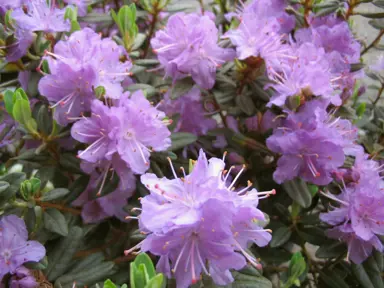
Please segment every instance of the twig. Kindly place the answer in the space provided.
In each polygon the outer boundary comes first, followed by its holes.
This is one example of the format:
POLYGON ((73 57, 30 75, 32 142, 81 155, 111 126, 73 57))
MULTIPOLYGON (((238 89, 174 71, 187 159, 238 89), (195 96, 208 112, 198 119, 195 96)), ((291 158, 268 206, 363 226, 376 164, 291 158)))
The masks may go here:
POLYGON ((380 99, 382 94, 384 90, 384 85, 383 83, 381 87, 378 91, 378 93, 376 98, 373 103, 374 107, 380 99))
POLYGON ((153 13, 151 13, 152 17, 150 25, 150 28, 148 37, 146 45, 144 50, 143 57, 144 59, 147 55, 149 50, 150 44, 150 42, 154 34, 158 17, 160 11, 158 9, 157 5, 154 5, 153 8, 153 13))
POLYGON ((369 51, 368 50, 377 45, 381 38, 384 34, 384 29, 382 30, 381 30, 377 37, 373 40, 371 44, 370 44, 361 52, 361 56, 365 54, 365 53, 369 51))
POLYGON ((51 203, 47 202, 44 202, 38 199, 36 199, 36 204, 37 204, 43 208, 54 208, 59 210, 62 211, 68 212, 75 215, 79 215, 81 214, 81 210, 68 207, 64 206, 65 205, 51 203))

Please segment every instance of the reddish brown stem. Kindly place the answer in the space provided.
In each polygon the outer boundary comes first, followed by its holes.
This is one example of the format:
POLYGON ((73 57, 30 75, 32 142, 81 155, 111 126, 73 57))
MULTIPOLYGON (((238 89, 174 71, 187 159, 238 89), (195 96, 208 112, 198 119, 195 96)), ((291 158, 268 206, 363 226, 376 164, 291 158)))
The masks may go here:
POLYGON ((146 45, 144 50, 143 57, 144 58, 146 57, 149 51, 150 43, 151 40, 153 36, 155 31, 156 25, 158 19, 158 15, 160 11, 158 11, 157 6, 154 6, 153 8, 154 10, 152 14, 151 12, 152 17, 150 25, 150 28, 148 37, 146 45))
POLYGON ((81 214, 81 210, 68 207, 65 207, 67 206, 61 204, 57 204, 46 202, 41 201, 38 199, 36 199, 36 204, 37 204, 43 208, 53 208, 57 209, 61 211, 68 212, 75 215, 79 215, 81 214))

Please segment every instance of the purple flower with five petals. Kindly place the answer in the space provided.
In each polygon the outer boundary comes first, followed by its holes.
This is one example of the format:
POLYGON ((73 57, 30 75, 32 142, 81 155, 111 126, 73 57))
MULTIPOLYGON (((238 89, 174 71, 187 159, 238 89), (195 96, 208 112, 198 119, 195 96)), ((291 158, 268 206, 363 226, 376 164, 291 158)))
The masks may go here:
POLYGON ((3 216, 0 220, 0 280, 5 274, 10 273, 12 274, 17 273, 17 269, 27 262, 39 262, 45 255, 45 247, 38 242, 34 241, 28 241, 28 233, 24 221, 20 218, 14 215, 10 215, 6 216, 3 216))

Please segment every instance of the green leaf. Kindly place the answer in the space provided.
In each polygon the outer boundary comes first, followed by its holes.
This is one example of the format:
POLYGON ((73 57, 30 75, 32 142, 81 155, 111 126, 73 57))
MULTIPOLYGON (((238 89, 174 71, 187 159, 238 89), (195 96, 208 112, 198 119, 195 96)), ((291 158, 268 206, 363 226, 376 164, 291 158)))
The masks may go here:
MULTIPOLYGON (((29 132, 33 133, 37 133, 36 128, 37 130, 37 125, 35 120, 32 117, 29 100, 24 99, 24 97, 17 96, 13 108, 13 113, 14 119, 25 127, 29 132)), ((24 95, 20 92, 20 93, 15 95, 19 95, 23 96, 24 95)), ((23 90, 20 91, 24 92, 23 90)))
POLYGON ((327 286, 325 287, 336 288, 349 288, 350 286, 333 270, 332 270, 325 269, 320 271, 320 278, 327 286))
POLYGON ((306 263, 304 258, 300 252, 297 252, 293 254, 290 262, 288 273, 290 276, 290 278, 296 279, 298 278, 305 272, 306 268, 306 263))
POLYGON ((375 19, 380 18, 384 18, 384 12, 374 13, 358 12, 356 12, 356 15, 358 15, 362 16, 366 18, 370 18, 375 19))
POLYGON ((50 115, 49 114, 48 109, 46 105, 41 105, 38 111, 37 116, 37 123, 39 130, 45 134, 45 135, 49 135, 51 133, 52 129, 52 119, 50 115))
POLYGON ((59 243, 48 253, 48 261, 49 261, 47 270, 45 272, 47 279, 52 282, 64 273, 68 268, 68 266, 71 261, 73 256, 80 245, 83 237, 83 232, 81 228, 77 226, 73 226, 70 230, 67 237, 61 239, 59 243))
POLYGON ((382 0, 375 0, 371 3, 378 7, 383 8, 384 8, 384 1, 382 0))
POLYGON ((70 192, 68 189, 64 188, 57 188, 45 193, 44 193, 42 197, 40 197, 40 200, 45 202, 48 201, 56 200, 61 198, 65 196, 70 192))
POLYGON ((25 266, 29 269, 36 270, 43 270, 47 268, 48 264, 48 260, 46 256, 43 259, 38 262, 29 262, 23 265, 25 266))
POLYGON ((360 103, 356 110, 356 114, 359 118, 363 116, 366 110, 366 104, 367 103, 363 102, 361 103, 360 103))
POLYGON ((44 227, 48 230, 56 233, 63 236, 67 236, 68 234, 68 225, 63 214, 59 211, 56 209, 47 209, 44 214, 44 227))
POLYGON ((94 89, 94 90, 96 97, 96 98, 101 99, 105 96, 106 92, 106 89, 102 86, 98 86, 98 87, 94 89))
POLYGON ((335 258, 347 252, 346 246, 344 243, 332 241, 332 242, 321 245, 317 250, 315 255, 319 258, 335 258))
POLYGON ((104 279, 113 275, 116 271, 114 262, 109 261, 94 265, 91 265, 86 268, 76 272, 72 274, 67 274, 63 275, 56 279, 55 284, 55 288, 60 284, 63 288, 67 288, 73 287, 73 282, 81 283, 80 287, 93 285, 99 281, 104 279))
POLYGON ((352 272, 357 279, 363 288, 377 288, 379 287, 375 287, 371 281, 370 278, 364 268, 361 264, 357 264, 351 263, 352 272))
POLYGON ((134 64, 139 66, 148 67, 159 65, 161 63, 156 59, 139 59, 135 61, 134 60, 134 64))
POLYGON ((384 29, 384 19, 374 19, 369 21, 369 24, 376 29, 380 30, 384 29))
POLYGON ((171 138, 172 144, 169 150, 174 151, 185 147, 197 141, 197 136, 191 133, 181 132, 171 133, 171 138))
MULTIPOLYGON (((130 288, 136 288, 135 281, 135 277, 136 271, 137 269, 135 264, 133 263, 135 262, 131 262, 130 265, 130 288)), ((139 288, 141 287, 136 287, 139 288)))
POLYGON ((102 287, 107 288, 117 288, 117 286, 109 279, 108 279, 104 282, 104 286, 102 287))
POLYGON ((290 239, 292 232, 289 227, 285 226, 283 226, 274 231, 272 235, 272 239, 270 243, 270 245, 272 248, 279 247, 283 245, 290 239))
POLYGON ((20 187, 20 184, 24 181, 26 177, 25 173, 17 172, 13 173, 11 173, 4 176, 0 177, 0 181, 8 182, 9 186, 9 187, 1 192, 0 195, 0 204, 5 202, 7 201, 16 194, 20 187))
POLYGON ((272 284, 267 278, 260 276, 253 276, 241 273, 241 272, 235 271, 233 272, 232 273, 234 278, 234 282, 226 286, 228 288, 272 288, 272 284))
POLYGON ((249 116, 253 115, 256 108, 250 96, 245 94, 240 94, 242 95, 238 95, 236 98, 235 97, 237 106, 246 114, 249 116))
POLYGON ((14 96, 13 98, 14 93, 12 91, 8 90, 4 92, 4 99, 6 111, 7 111, 9 115, 13 116, 14 96))
POLYGON ((372 254, 363 264, 365 270, 369 276, 370 278, 370 280, 375 288, 384 288, 384 285, 383 280, 381 275, 381 271, 373 255, 372 254))
POLYGON ((289 196, 302 207, 307 208, 311 205, 312 199, 311 191, 309 189, 307 185, 303 180, 299 179, 295 179, 293 180, 284 182, 282 185, 289 196))
POLYGON ((153 86, 146 84, 138 83, 136 84, 132 84, 128 86, 127 91, 133 92, 135 91, 142 90, 146 97, 150 97, 156 94, 156 88, 153 87, 153 86))
POLYGON ((190 90, 191 90, 195 83, 192 78, 188 77, 180 80, 179 80, 172 86, 170 95, 171 99, 176 99, 185 94, 190 90))
POLYGON ((146 285, 145 288, 161 288, 164 280, 163 274, 157 274, 156 276, 151 279, 150 280, 146 285))
POLYGON ((144 264, 146 268, 146 270, 150 279, 154 277, 155 277, 156 273, 153 262, 152 261, 150 257, 145 253, 141 253, 136 257, 134 262, 136 266, 139 266, 140 264, 144 264))
POLYGON ((7 190, 10 185, 9 183, 4 181, 0 181, 0 195, 3 191, 7 190))

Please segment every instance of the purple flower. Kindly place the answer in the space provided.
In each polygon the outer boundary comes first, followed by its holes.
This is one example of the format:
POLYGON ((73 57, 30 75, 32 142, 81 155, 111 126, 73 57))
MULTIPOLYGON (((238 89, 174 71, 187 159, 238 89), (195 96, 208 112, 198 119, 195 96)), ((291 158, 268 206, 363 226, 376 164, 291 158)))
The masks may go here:
POLYGON ((229 38, 236 47, 237 56, 241 61, 249 57, 261 57, 265 62, 267 67, 278 65, 279 61, 286 55, 289 47, 281 43, 282 37, 277 31, 280 26, 276 18, 269 18, 265 20, 254 16, 250 13, 246 13, 243 17, 239 26, 237 29, 228 31, 223 37, 225 38, 229 38))
POLYGON ((166 28, 157 32, 155 37, 150 41, 154 51, 158 56, 162 68, 164 68, 166 75, 171 77, 175 80, 191 75, 194 81, 203 88, 208 89, 214 87, 215 79, 216 69, 225 62, 233 59, 233 50, 222 48, 217 45, 218 31, 213 21, 207 16, 202 16, 192 13, 193 14, 176 13, 169 18, 166 28))
POLYGON ((56 108, 55 113, 55 118, 60 125, 66 125, 74 120, 83 112, 87 112, 91 109, 90 104, 94 98, 94 89, 100 86, 104 87, 106 91, 105 98, 111 98, 118 99, 123 92, 122 82, 130 75, 129 71, 132 65, 130 61, 121 62, 119 57, 128 55, 116 43, 109 39, 101 39, 101 37, 89 28, 85 28, 72 34, 66 41, 61 41, 56 44, 54 53, 46 52, 54 58, 47 57, 51 73, 44 76, 39 84, 40 93, 46 97, 56 108))
POLYGON ((140 249, 161 256, 157 269, 169 277, 174 271, 178 287, 187 287, 192 283, 196 283, 200 277, 201 272, 211 276, 217 285, 224 285, 234 281, 229 269, 240 269, 246 264, 245 259, 260 269, 260 265, 254 257, 245 251, 249 243, 253 242, 260 246, 266 246, 271 239, 270 230, 265 230, 258 226, 256 220, 265 220, 265 216, 257 207, 259 200, 275 193, 274 190, 260 193, 251 188, 252 182, 246 188, 232 189, 244 169, 241 170, 231 183, 226 183, 231 170, 225 176, 224 167, 224 161, 217 158, 206 159, 204 152, 200 149, 200 155, 190 174, 182 178, 178 178, 171 163, 175 179, 158 178, 153 174, 146 174, 141 176, 141 181, 149 189, 150 194, 141 200, 142 207, 139 222, 140 229, 148 235, 145 240, 125 253, 140 249), (205 267, 208 262, 209 269, 205 267))
POLYGON ((2 1, 0 4, 0 15, 4 15, 7 11, 8 10, 17 8, 21 7, 21 5, 26 1, 24 0, 2 0, 2 1))
POLYGON ((325 99, 330 99, 334 105, 340 105, 341 101, 339 97, 334 94, 332 83, 332 76, 329 70, 329 65, 323 48, 318 48, 314 45, 310 43, 305 43, 300 46, 293 46, 291 58, 287 58, 282 61, 278 67, 267 67, 270 77, 274 84, 268 85, 266 87, 271 87, 275 90, 275 94, 271 99, 268 105, 284 106, 286 99, 290 96, 299 96, 304 97, 319 96, 325 99))
POLYGON ((280 183, 298 176, 305 180, 318 185, 326 185, 332 181, 331 173, 342 165, 345 158, 344 153, 348 153, 352 150, 358 149, 354 142, 356 136, 356 130, 348 120, 333 119, 326 113, 327 102, 317 101, 308 102, 296 113, 291 112, 283 122, 281 127, 275 129, 273 135, 267 139, 267 147, 274 152, 282 154, 278 161, 278 167, 273 175, 276 182, 280 183))
POLYGON ((7 55, 6 57, 7 61, 12 62, 16 61, 22 57, 26 54, 28 49, 33 42, 34 40, 34 35, 30 30, 18 27, 17 27, 15 32, 14 35, 15 40, 12 44, 8 46, 7 55))
POLYGON ((87 149, 79 153, 78 157, 89 162, 94 163, 103 159, 111 160, 113 154, 117 152, 122 160, 124 160, 134 173, 141 174, 147 170, 149 165, 150 148, 156 151, 161 151, 165 150, 170 146, 171 142, 169 137, 170 133, 163 120, 165 114, 150 104, 141 91, 137 91, 132 94, 127 92, 122 95, 119 101, 119 106, 115 106, 110 108, 105 106, 98 100, 93 100, 91 107, 92 113, 91 117, 80 120, 73 125, 71 132, 72 137, 81 142, 91 144, 87 149))
POLYGON ((328 237, 333 238, 346 243, 348 247, 348 251, 347 258, 353 262, 357 264, 361 263, 370 256, 374 247, 378 252, 383 252, 384 248, 380 240, 377 236, 373 236, 371 239, 365 240, 356 235, 353 230, 351 226, 347 224, 347 225, 340 226, 329 230, 326 233, 328 237))
POLYGON ((14 10, 11 15, 16 22, 17 26, 29 31, 59 32, 70 31, 70 22, 64 19, 65 10, 54 7, 50 7, 45 0, 31 0, 26 2, 27 13, 24 12, 23 8, 19 8, 14 10))
POLYGON ((164 104, 161 104, 160 109, 164 111, 167 115, 171 117, 176 114, 179 114, 180 116, 177 121, 177 124, 173 132, 188 132, 196 135, 197 136, 205 135, 208 130, 214 129, 217 125, 215 120, 204 115, 205 113, 203 105, 201 101, 201 95, 200 91, 197 87, 193 87, 189 92, 175 100, 171 100, 168 93, 164 97, 165 101, 164 104))
POLYGON ((45 96, 52 105, 51 108, 55 108, 54 113, 54 117, 58 124, 64 126, 75 119, 83 112, 88 112, 90 109, 91 103, 94 98, 91 84, 95 82, 96 76, 96 72, 92 66, 86 64, 78 69, 74 68, 63 62, 54 63, 50 60, 50 74, 47 74, 39 81, 38 88, 41 95, 45 96))
POLYGON ((261 133, 266 133, 269 129, 273 129, 281 125, 281 119, 275 114, 269 110, 268 110, 263 114, 259 114, 245 119, 245 126, 247 127, 248 131, 257 131, 261 133))
POLYGON ((116 135, 120 122, 118 116, 111 113, 111 109, 98 100, 93 100, 91 107, 92 112, 91 117, 85 118, 76 122, 71 129, 71 136, 78 141, 83 143, 92 144, 83 151, 79 151, 78 157, 91 163, 95 163, 103 159, 111 159, 113 154, 117 151, 116 142, 116 135))
POLYGON ((87 173, 91 175, 87 189, 71 204, 75 206, 83 206, 81 215, 85 223, 98 223, 106 218, 114 216, 125 222, 127 214, 123 209, 127 202, 126 203, 127 198, 131 197, 136 187, 136 180, 131 170, 127 167, 126 163, 119 158, 117 154, 115 154, 110 161, 104 160, 95 164, 84 162, 81 165, 82 169, 87 173), (106 195, 102 195, 102 191, 106 183, 112 177, 115 172, 118 175, 120 179, 118 187, 113 191, 106 195))
POLYGON ((76 5, 76 6, 78 9, 78 15, 81 16, 85 16, 87 13, 88 6, 92 4, 92 1, 90 0, 64 0, 64 2, 70 5, 76 5))
POLYGON ((15 274, 11 277, 10 282, 10 288, 34 288, 38 286, 38 284, 31 271, 25 267, 21 266, 22 267, 17 268, 15 274))
POLYGON ((28 241, 28 233, 24 221, 20 218, 14 215, 10 215, 4 216, 0 219, 0 234, 2 241, 0 241, 0 279, 6 274, 9 273, 13 274, 17 272, 17 269, 25 263, 30 261, 37 262, 41 260, 45 255, 45 247, 38 242, 34 241, 28 241))
POLYGON ((0 117, 2 118, 0 124, 0 148, 4 147, 5 146, 11 144, 19 138, 19 134, 17 130, 16 130, 18 125, 17 124, 13 119, 6 111, 2 111, 3 109, 5 110, 4 107, 0 106, 0 117))

